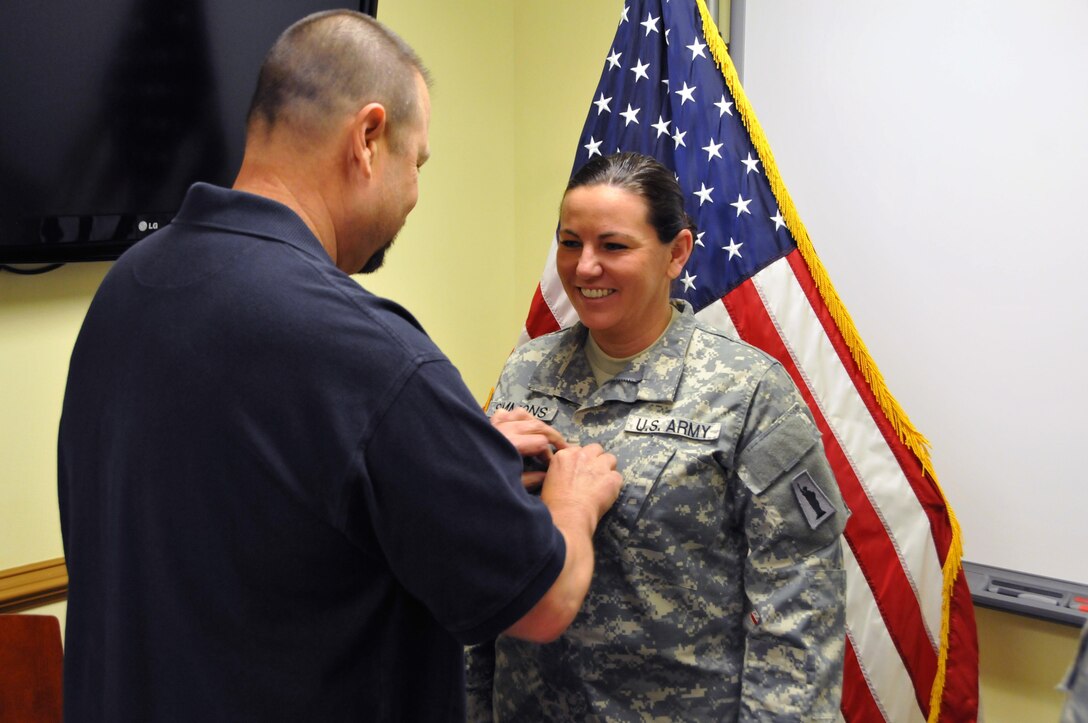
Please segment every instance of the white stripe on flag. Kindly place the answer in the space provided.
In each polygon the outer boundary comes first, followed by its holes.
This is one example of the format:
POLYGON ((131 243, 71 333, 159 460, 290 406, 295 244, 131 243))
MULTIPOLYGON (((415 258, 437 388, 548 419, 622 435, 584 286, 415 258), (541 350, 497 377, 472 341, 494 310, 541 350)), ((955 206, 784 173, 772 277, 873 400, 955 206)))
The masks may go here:
POLYGON ((734 339, 741 340, 734 323, 722 301, 711 303, 711 304, 695 314, 700 321, 723 331, 729 336, 734 339))
POLYGON ((562 329, 572 325, 578 320, 576 312, 567 297, 557 273, 556 266, 557 242, 553 237, 545 267, 545 271, 541 281, 541 291, 553 315, 562 329))
MULTIPOLYGON (((542 296, 553 317, 561 328, 565 328, 577 321, 577 315, 566 295, 558 276, 556 266, 557 240, 553 237, 539 284, 542 296)), ((530 340, 528 330, 523 326, 515 345, 520 346, 530 340)))

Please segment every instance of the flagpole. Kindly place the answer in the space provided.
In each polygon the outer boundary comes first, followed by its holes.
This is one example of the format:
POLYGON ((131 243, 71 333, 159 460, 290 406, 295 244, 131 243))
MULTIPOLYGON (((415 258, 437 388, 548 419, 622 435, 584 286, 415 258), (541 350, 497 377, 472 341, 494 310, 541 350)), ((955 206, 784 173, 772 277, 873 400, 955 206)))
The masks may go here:
POLYGON ((744 23, 746 11, 746 0, 705 0, 706 8, 714 20, 724 41, 727 45, 739 78, 743 81, 743 67, 744 23))
MULTIPOLYGON (((728 24, 727 33, 723 33, 724 40, 727 44, 732 61, 737 73, 738 78, 742 83, 744 79, 744 36, 746 12, 746 0, 730 0, 728 4, 727 12, 728 24)), ((717 14, 718 26, 722 28, 721 15, 717 14)))

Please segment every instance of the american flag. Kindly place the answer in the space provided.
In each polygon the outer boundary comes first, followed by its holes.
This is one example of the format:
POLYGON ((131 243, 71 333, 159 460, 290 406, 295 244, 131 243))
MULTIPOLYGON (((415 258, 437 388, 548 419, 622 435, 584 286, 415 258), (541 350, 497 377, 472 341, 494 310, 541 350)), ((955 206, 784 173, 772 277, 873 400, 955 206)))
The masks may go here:
MULTIPOLYGON (((932 471, 926 439, 915 429, 888 390, 820 262, 793 205, 716 26, 702 0, 628 0, 623 11, 576 149, 574 171, 595 155, 624 150, 651 154, 676 173, 697 230, 694 252, 672 293, 691 302, 700 318, 772 354, 789 370, 822 430, 825 449, 852 514, 845 530, 844 555, 847 567, 847 633, 842 711, 846 721, 973 721, 978 715, 978 651, 972 603, 962 567, 959 528, 932 471)), ((555 273, 555 243, 530 309, 523 340, 570 325, 577 319, 555 273)))

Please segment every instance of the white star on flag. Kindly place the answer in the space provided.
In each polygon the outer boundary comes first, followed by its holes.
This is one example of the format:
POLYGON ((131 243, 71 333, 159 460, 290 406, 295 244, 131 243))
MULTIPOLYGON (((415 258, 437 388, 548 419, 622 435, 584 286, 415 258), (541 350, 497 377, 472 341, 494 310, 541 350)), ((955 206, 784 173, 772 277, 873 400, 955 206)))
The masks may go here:
POLYGON ((719 108, 719 117, 723 117, 727 113, 732 116, 732 110, 733 102, 726 101, 724 94, 723 93, 721 100, 713 104, 719 108))
POLYGON ((748 210, 748 206, 752 201, 752 199, 745 200, 739 193, 737 202, 729 204, 737 209, 737 218, 743 213, 752 213, 748 210))
POLYGON ((609 104, 612 99, 611 97, 605 98, 604 94, 602 91, 598 100, 594 101, 594 105, 596 105, 598 109, 598 115, 603 112, 610 112, 609 104))
POLYGON ((652 17, 652 14, 648 13, 647 16, 647 20, 641 23, 640 24, 646 28, 646 34, 647 36, 652 32, 660 32, 657 27, 657 24, 660 20, 660 16, 657 18, 652 17))
POLYGON ((754 171, 758 173, 757 165, 761 162, 757 159, 753 159, 751 152, 749 152, 747 158, 741 161, 747 167, 746 174, 754 171))
POLYGON ((729 255, 727 260, 737 257, 742 257, 739 250, 743 243, 738 243, 731 237, 729 246, 723 246, 722 249, 728 251, 729 255))

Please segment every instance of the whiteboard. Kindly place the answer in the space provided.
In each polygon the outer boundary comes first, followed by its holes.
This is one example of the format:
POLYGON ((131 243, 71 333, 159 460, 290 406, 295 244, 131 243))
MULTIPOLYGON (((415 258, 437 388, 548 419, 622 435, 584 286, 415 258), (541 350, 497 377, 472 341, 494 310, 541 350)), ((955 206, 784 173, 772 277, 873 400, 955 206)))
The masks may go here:
POLYGON ((757 0, 745 3, 742 47, 743 83, 801 217, 830 276, 890 388, 919 430, 929 438, 938 479, 961 524, 965 560, 1050 577, 1087 583, 1088 473, 1088 296, 1083 279, 1088 272, 1088 40, 1088 2, 1082 0, 911 2, 757 0))

